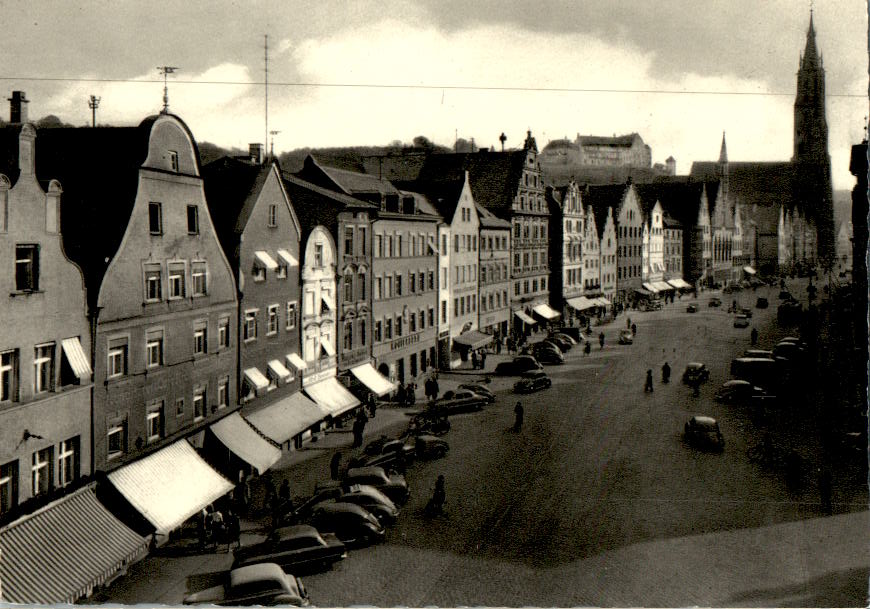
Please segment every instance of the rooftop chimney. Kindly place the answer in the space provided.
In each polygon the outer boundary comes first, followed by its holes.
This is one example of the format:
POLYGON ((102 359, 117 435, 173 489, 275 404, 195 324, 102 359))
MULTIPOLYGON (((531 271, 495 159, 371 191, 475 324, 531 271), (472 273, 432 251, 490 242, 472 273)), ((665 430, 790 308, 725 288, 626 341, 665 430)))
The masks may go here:
POLYGON ((259 165, 263 164, 264 158, 264 152, 265 148, 264 144, 258 143, 249 143, 249 156, 252 163, 259 165))
POLYGON ((12 91, 12 97, 7 99, 10 103, 10 123, 24 123, 28 121, 27 105, 29 102, 24 91, 12 91))

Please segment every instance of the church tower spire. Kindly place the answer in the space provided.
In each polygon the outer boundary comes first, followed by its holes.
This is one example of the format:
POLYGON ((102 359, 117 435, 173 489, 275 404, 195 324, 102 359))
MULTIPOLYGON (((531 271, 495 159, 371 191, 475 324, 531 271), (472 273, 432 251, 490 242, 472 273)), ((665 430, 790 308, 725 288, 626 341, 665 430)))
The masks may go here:
POLYGON ((727 153, 727 148, 726 144, 725 131, 723 131, 722 139, 719 158, 718 163, 721 164, 725 164, 728 162, 727 153))

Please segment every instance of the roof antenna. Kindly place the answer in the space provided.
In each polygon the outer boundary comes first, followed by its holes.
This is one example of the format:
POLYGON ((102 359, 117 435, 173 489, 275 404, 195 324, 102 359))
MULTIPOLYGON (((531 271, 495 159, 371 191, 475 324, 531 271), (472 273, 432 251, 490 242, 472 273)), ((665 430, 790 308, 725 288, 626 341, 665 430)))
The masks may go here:
POLYGON ((264 94, 265 92, 264 101, 265 127, 265 138, 264 143, 268 142, 269 129, 268 126, 268 33, 264 37, 264 94))
POLYGON ((168 87, 167 76, 174 73, 180 69, 178 67, 166 66, 158 66, 157 68, 164 78, 164 83, 163 108, 162 113, 167 114, 169 113, 169 108, 168 87))

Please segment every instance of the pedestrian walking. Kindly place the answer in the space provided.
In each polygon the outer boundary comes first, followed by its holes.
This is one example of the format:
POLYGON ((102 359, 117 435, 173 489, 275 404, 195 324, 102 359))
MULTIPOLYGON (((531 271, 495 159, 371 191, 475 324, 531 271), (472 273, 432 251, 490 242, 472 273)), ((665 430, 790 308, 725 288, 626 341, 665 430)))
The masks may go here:
POLYGON ((250 487, 247 481, 247 477, 240 470, 239 477, 239 482, 233 494, 236 504, 236 508, 238 513, 243 515, 247 513, 251 496, 250 487))
POLYGON ((669 365, 666 361, 662 367, 662 383, 669 384, 670 373, 671 375, 671 370, 669 365))
POLYGON ((758 333, 757 329, 753 327, 750 334, 751 344, 754 347, 757 343, 758 337, 758 333))
POLYGON ((599 335, 599 339, 600 349, 603 349, 605 341, 605 336, 603 332, 602 331, 599 335))
POLYGON ((407 399, 409 406, 415 405, 416 401, 416 383, 412 382, 408 384, 407 399))
POLYGON ((481 354, 480 364, 480 368, 483 370, 485 369, 486 361, 486 353, 484 350, 481 354))
POLYGON ((637 328, 636 324, 631 324, 631 329, 633 337, 634 335, 635 337, 637 332, 637 328))
POLYGON ((227 552, 235 543, 236 547, 240 547, 240 538, 241 528, 239 516, 231 510, 228 510, 225 524, 226 530, 227 552))
POLYGON ((514 432, 518 432, 522 429, 524 414, 524 410, 521 402, 519 400, 514 408, 515 420, 513 430, 514 432))
POLYGON ((333 480, 339 480, 339 475, 341 459, 341 453, 337 452, 333 454, 333 455, 330 461, 330 478, 333 480))
POLYGON ((584 350, 584 355, 586 356, 590 355, 591 349, 591 344, 589 340, 585 341, 584 350))
POLYGON ((653 383, 652 370, 648 368, 646 375, 646 379, 644 387, 644 392, 653 392, 653 383))
POLYGON ((629 317, 627 317, 626 322, 626 329, 630 329, 631 327, 631 318, 629 317))
POLYGON ((474 351, 472 353, 472 357, 471 357, 473 369, 477 369, 478 367, 478 358, 477 353, 478 352, 474 351))
POLYGON ((440 390, 437 379, 437 376, 433 376, 433 401, 435 398, 436 400, 440 390))
POLYGON ((271 505, 273 496, 276 496, 276 490, 273 482, 269 479, 267 479, 264 485, 264 497, 262 505, 262 508, 264 511, 268 510, 271 505))
POLYGON ((400 406, 404 406, 406 399, 406 393, 405 386, 399 382, 397 392, 397 400, 400 406))

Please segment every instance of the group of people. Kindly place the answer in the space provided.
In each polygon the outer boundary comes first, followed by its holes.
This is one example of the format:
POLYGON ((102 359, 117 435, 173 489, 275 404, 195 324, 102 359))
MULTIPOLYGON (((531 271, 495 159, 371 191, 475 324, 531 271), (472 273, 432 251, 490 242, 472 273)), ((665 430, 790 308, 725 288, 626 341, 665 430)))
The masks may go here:
POLYGON ((396 397, 400 406, 413 406, 416 402, 416 383, 410 382, 406 384, 399 383, 396 397))
POLYGON ((226 515, 212 505, 209 505, 201 511, 197 526, 200 547, 226 545, 228 550, 234 544, 240 547, 240 537, 241 529, 239 517, 232 509, 227 509, 226 515))
POLYGON ((486 351, 481 349, 472 351, 471 357, 472 365, 473 369, 484 369, 486 360, 486 351))
MULTIPOLYGON (((353 438, 353 447, 358 447, 362 446, 362 443, 364 430, 369 418, 364 409, 360 408, 357 412, 352 428, 353 438)), ((400 390, 402 387, 400 384, 400 390)))
MULTIPOLYGON (((652 369, 648 369, 646 373, 646 378, 644 386, 644 392, 650 393, 654 391, 653 384, 653 376, 652 369)), ((662 383, 666 384, 669 383, 671 373, 671 369, 668 363, 666 361, 661 368, 661 373, 662 383)))

